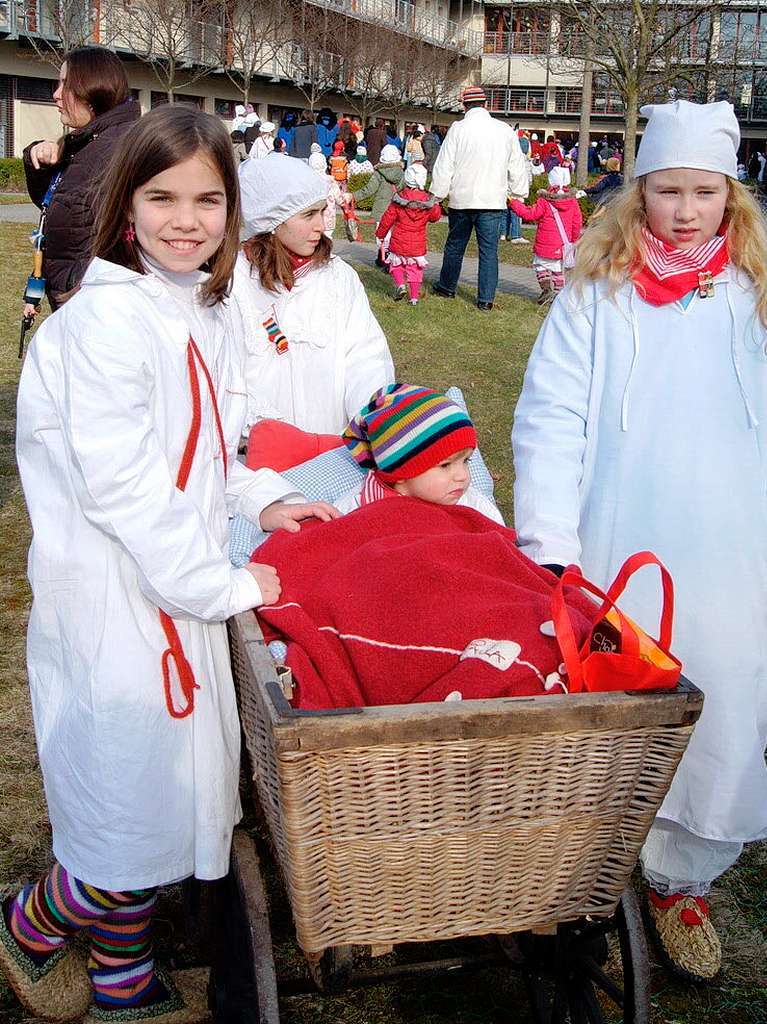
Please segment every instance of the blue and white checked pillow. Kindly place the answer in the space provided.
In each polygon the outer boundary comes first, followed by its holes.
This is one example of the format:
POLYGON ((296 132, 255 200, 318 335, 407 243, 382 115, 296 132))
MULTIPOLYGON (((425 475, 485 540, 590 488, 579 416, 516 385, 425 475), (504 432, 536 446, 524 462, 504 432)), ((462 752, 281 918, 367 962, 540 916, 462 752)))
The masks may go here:
MULTIPOLYGON (((310 501, 324 501, 331 504, 347 492, 360 485, 366 474, 357 464, 344 446, 321 454, 310 460, 280 474, 310 501)), ((259 527, 241 515, 235 515, 230 526, 229 554, 231 562, 238 567, 247 563, 254 549, 268 537, 259 527)), ((469 465, 472 485, 493 501, 493 480, 478 448, 471 459, 469 465)), ((460 388, 452 387, 445 393, 468 414, 465 400, 460 388)))

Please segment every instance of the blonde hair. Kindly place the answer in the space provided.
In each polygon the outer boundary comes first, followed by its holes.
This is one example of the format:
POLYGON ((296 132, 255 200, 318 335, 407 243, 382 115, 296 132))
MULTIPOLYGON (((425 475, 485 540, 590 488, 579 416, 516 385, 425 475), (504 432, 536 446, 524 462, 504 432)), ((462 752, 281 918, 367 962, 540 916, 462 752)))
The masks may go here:
MULTIPOLYGON (((644 198, 644 179, 639 178, 625 187, 603 208, 595 212, 577 246, 577 263, 569 275, 569 280, 581 295, 585 282, 606 278, 611 296, 643 265, 642 229, 647 226, 644 198)), ((728 194, 723 222, 727 226, 728 246, 731 264, 749 277, 756 292, 756 311, 763 326, 767 327, 767 232, 759 206, 747 188, 735 180, 728 178, 728 194)))

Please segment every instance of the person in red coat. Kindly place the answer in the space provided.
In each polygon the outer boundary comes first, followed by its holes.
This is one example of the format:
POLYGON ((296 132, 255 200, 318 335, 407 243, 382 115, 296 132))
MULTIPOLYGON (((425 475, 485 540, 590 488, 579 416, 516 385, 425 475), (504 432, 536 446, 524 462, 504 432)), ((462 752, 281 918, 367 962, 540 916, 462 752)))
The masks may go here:
POLYGON ((439 221, 442 211, 439 200, 425 191, 427 169, 421 164, 413 164, 405 171, 403 187, 395 193, 376 230, 376 237, 382 241, 391 230, 391 236, 387 260, 395 287, 394 300, 398 301, 410 295, 410 306, 418 305, 424 267, 428 265, 425 256, 427 249, 427 223, 439 221))
POLYGON ((582 215, 575 193, 568 186, 568 174, 563 167, 555 167, 548 173, 549 188, 538 192, 538 199, 532 207, 519 200, 510 199, 508 206, 524 220, 538 223, 533 251, 533 264, 541 291, 538 304, 543 304, 556 296, 564 285, 563 251, 565 242, 563 234, 568 242, 574 242, 579 238, 582 227, 582 215), (561 233, 556 217, 563 227, 561 233))

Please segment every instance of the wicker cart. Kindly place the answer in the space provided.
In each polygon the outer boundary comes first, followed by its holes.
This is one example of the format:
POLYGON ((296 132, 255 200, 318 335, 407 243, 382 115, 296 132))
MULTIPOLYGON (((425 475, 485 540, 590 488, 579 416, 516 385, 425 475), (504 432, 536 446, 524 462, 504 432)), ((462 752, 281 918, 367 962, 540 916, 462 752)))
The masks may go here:
MULTIPOLYGON (((522 971, 536 1022, 603 1022, 609 1002, 621 1007, 625 1024, 641 1024, 649 1019, 646 949, 639 910, 629 882, 642 843, 684 751, 703 703, 701 693, 685 682, 676 691, 525 698, 310 712, 294 711, 288 702, 290 675, 275 668, 252 613, 230 621, 232 657, 243 728, 257 796, 290 902, 297 936, 316 986, 325 990, 435 971, 504 962, 522 971), (359 970, 351 950, 360 946, 377 953, 408 943, 427 943, 485 935, 474 955, 359 970), (618 952, 619 970, 607 966, 609 941, 618 952)), ((275 974, 266 897, 257 847, 244 831, 235 835, 233 863, 247 925, 261 1023, 279 1022, 278 996, 301 991, 301 985, 281 986, 275 974)))

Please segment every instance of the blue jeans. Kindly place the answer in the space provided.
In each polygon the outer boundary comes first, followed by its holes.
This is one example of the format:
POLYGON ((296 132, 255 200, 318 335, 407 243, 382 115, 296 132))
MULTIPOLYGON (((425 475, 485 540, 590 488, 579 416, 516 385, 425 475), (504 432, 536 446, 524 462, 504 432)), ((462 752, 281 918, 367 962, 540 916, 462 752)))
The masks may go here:
POLYGON ((522 237, 521 224, 521 219, 512 209, 507 207, 505 215, 505 228, 501 231, 505 235, 507 239, 516 239, 522 237))
POLYGON ((490 303, 494 300, 498 279, 498 242, 505 212, 501 210, 460 210, 448 209, 449 231, 444 251, 441 271, 438 285, 444 291, 455 293, 460 275, 464 254, 473 229, 476 233, 479 252, 479 261, 477 301, 490 303))

